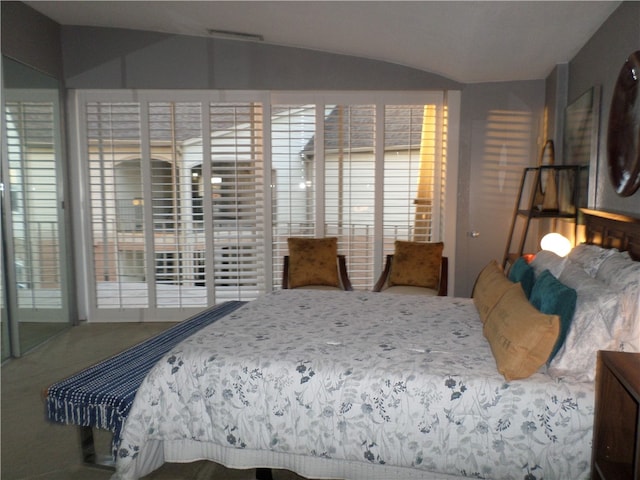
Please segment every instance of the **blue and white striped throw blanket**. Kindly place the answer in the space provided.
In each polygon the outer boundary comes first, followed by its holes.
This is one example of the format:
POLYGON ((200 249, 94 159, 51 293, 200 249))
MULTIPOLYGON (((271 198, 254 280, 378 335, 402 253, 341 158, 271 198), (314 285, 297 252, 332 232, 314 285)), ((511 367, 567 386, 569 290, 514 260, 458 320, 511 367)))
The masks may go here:
POLYGON ((134 400, 137 391, 147 373, 159 359, 173 347, 202 328, 212 323, 239 308, 247 302, 241 301, 230 301, 206 310, 176 325, 157 335, 59 382, 52 385, 48 388, 45 400, 48 420, 54 422, 99 428, 113 432, 113 448, 117 448, 122 427, 134 400))

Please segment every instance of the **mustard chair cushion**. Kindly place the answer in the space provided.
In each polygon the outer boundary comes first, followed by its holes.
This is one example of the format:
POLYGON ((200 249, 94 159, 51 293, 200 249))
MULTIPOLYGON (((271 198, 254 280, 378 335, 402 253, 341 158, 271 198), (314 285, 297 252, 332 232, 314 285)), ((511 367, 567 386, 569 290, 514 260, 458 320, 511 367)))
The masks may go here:
POLYGON ((444 245, 443 242, 432 243, 404 241, 397 240, 395 243, 395 250, 389 278, 389 286, 404 285, 434 289, 438 288, 440 275, 443 249, 444 245))
POLYGON ((292 237, 288 239, 289 259, 289 288, 295 288, 310 285, 325 285, 340 288, 337 264, 337 237, 315 238, 292 237))

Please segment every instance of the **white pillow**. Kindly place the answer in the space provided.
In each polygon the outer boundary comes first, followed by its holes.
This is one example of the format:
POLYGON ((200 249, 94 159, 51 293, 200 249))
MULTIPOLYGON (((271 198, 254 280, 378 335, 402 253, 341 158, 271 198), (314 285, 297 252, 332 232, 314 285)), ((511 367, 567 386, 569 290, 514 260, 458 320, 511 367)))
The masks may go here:
POLYGON ((596 245, 586 244, 583 243, 576 246, 570 251, 567 257, 569 260, 581 266, 591 277, 595 278, 598 269, 602 262, 615 253, 619 253, 617 249, 607 249, 596 245))
POLYGON ((567 262, 559 278, 560 282, 576 290, 577 296, 576 307, 573 320, 563 345, 549 365, 548 372, 552 377, 571 377, 579 381, 594 381, 595 377, 597 350, 617 350, 615 333, 619 326, 619 299, 617 293, 606 285, 592 278, 579 266, 571 262, 567 262))
POLYGON ((627 351, 640 352, 640 263, 632 260, 626 251, 609 256, 600 266, 596 275, 596 279, 608 285, 619 293, 623 320, 618 339, 622 350, 627 351))
POLYGON ((542 250, 536 254, 534 258, 530 264, 534 270, 534 273, 536 278, 545 270, 549 270, 554 277, 558 278, 564 267, 567 260, 565 257, 561 257, 550 251, 542 250))

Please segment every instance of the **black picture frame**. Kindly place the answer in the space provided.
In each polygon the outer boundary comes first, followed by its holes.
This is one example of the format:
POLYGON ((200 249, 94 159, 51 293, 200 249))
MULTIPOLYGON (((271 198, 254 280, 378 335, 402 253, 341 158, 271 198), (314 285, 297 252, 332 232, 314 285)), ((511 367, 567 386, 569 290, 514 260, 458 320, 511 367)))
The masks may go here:
POLYGON ((588 167, 581 170, 580 178, 577 184, 579 190, 577 198, 579 203, 578 207, 596 208, 598 177, 598 146, 600 114, 601 88, 599 85, 590 88, 565 108, 565 116, 563 142, 563 165, 578 165, 588 167), (592 176, 588 172, 593 172, 592 176))

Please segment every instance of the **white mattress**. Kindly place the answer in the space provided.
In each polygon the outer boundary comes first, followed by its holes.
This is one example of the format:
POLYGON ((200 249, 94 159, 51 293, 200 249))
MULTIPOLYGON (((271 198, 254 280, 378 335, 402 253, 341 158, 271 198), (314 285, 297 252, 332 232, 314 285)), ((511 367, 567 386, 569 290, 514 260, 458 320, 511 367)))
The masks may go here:
POLYGON ((585 479, 589 477, 594 396, 593 385, 554 381, 542 371, 525 380, 506 383, 497 369, 472 300, 447 297, 420 297, 364 292, 335 292, 300 290, 283 290, 261 297, 181 343, 152 369, 140 388, 124 428, 114 479, 139 479, 166 461, 177 462, 207 458, 234 468, 266 467, 285 468, 313 478, 373 479, 378 478, 446 478, 452 476, 500 479, 523 478, 529 473, 544 479, 585 479))

